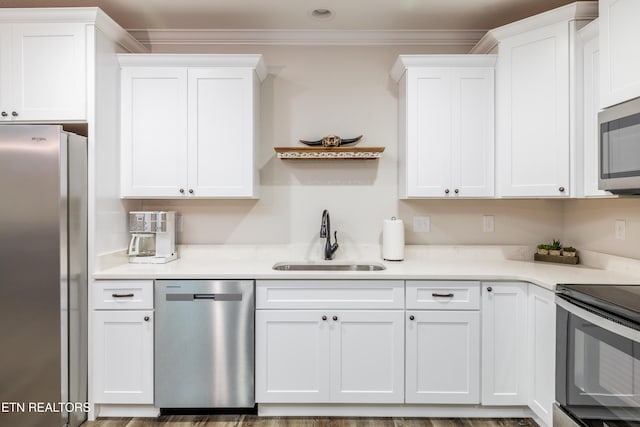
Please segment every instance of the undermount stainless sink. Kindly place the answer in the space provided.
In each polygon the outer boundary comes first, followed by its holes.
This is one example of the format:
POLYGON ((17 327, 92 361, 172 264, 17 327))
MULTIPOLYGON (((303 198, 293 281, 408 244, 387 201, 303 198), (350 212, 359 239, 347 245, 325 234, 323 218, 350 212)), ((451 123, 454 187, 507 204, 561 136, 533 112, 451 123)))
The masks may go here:
POLYGON ((386 270, 385 266, 379 263, 364 263, 352 262, 354 263, 336 262, 317 263, 311 262, 281 262, 273 265, 273 270, 286 271, 375 271, 386 270))

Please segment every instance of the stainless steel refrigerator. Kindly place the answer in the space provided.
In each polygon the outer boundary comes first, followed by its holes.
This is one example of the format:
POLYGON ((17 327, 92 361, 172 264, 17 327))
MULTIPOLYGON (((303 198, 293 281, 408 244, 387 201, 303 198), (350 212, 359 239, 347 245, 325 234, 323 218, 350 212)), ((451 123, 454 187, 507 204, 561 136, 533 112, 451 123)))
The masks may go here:
POLYGON ((63 131, 61 126, 45 125, 12 125, 0 125, 0 426, 77 426, 86 418, 87 366, 87 153, 86 139, 63 131))

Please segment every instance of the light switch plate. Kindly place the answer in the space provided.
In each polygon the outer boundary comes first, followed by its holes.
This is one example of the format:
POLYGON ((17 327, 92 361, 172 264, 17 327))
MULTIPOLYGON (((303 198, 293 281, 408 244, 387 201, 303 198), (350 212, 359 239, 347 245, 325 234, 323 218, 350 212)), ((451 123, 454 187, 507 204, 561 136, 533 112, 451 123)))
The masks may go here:
POLYGON ((483 232, 487 233, 488 232, 494 232, 494 216, 492 215, 484 215, 483 218, 483 232))
POLYGON ((621 240, 626 240, 626 221, 624 220, 616 220, 615 225, 615 233, 616 239, 621 240))
POLYGON ((430 217, 428 216, 417 216, 413 217, 413 231, 417 233, 426 233, 430 232, 430 217))

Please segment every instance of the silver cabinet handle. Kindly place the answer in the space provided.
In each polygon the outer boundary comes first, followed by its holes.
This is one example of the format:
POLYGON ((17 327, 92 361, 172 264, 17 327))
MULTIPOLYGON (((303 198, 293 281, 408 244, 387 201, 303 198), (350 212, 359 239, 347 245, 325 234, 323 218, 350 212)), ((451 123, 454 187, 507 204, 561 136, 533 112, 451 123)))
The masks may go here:
POLYGON ((450 190, 448 188, 444 190, 445 194, 449 194, 450 190))
POLYGON ((492 292, 492 287, 487 287, 487 291, 490 292, 492 292))
POLYGON ((335 321, 339 320, 338 319, 338 316, 335 316, 335 315, 331 318, 335 321))
POLYGON ((194 190, 193 189, 189 189, 189 194, 193 194, 192 195, 194 194, 194 190))
POLYGON ((2 111, 1 114, 2 117, 7 117, 8 115, 6 111, 2 111))
POLYGON ((134 297, 134 295, 133 293, 123 294, 117 294, 115 293, 111 295, 113 296, 111 297, 116 298, 129 298, 134 297))
POLYGON ((413 321, 414 319, 415 321, 415 316, 414 315, 410 315, 409 318, 409 319, 413 321))
POLYGON ((18 113, 15 111, 13 111, 12 114, 13 117, 18 117, 18 113))
POLYGON ((459 194, 459 189, 455 188, 457 189, 454 190, 455 194, 459 194))
POLYGON ((559 186, 559 191, 561 192, 565 192, 565 187, 561 186, 560 188, 559 186))
POLYGON ((325 315, 323 315, 322 318, 323 321, 326 321, 327 320, 327 316, 325 315))
POLYGON ((148 322, 150 319, 150 317, 149 316, 145 316, 144 319, 144 321, 148 322))

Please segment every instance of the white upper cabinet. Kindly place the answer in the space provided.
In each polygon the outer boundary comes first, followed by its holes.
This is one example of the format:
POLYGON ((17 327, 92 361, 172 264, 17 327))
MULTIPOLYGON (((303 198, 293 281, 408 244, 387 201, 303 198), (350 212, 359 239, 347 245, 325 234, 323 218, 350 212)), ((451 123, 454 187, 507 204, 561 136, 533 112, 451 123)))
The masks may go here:
POLYGON ((73 121, 86 120, 86 76, 87 70, 86 25, 82 23, 39 23, 0 24, 0 121, 73 121))
POLYGON ((577 111, 575 103, 577 94, 575 48, 576 29, 597 16, 597 2, 584 1, 558 8, 490 31, 472 52, 498 52, 498 59, 496 69, 496 192, 499 197, 567 197, 579 192, 575 187, 576 162, 583 160, 569 157, 575 153, 576 137, 573 127, 577 111))
POLYGON ((255 166, 259 120, 259 96, 260 82, 267 75, 260 55, 119 55, 122 68, 122 81, 121 196, 127 198, 256 198, 258 189, 258 172, 255 166))
POLYGON ((640 2, 636 0, 599 0, 600 38, 600 63, 601 67, 600 84, 600 108, 605 108, 640 96, 640 52, 637 48, 640 44, 640 26, 637 21, 640 16, 640 2))
POLYGON ((599 109, 600 88, 600 69, 599 24, 599 20, 595 20, 577 32, 580 45, 582 76, 582 118, 581 129, 576 130, 581 133, 583 157, 583 193, 584 197, 601 196, 611 196, 610 192, 598 189, 598 174, 599 166, 598 143, 599 133, 597 117, 599 109))
POLYGON ((392 76, 399 84, 399 198, 431 198, 490 197, 494 195, 494 75, 495 55, 400 55, 391 72, 392 76))

